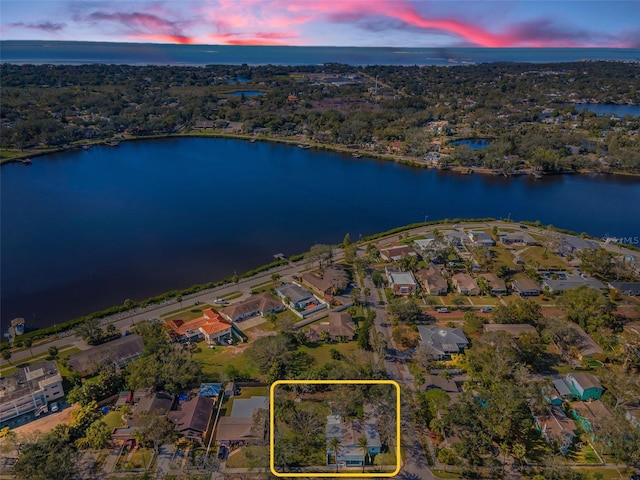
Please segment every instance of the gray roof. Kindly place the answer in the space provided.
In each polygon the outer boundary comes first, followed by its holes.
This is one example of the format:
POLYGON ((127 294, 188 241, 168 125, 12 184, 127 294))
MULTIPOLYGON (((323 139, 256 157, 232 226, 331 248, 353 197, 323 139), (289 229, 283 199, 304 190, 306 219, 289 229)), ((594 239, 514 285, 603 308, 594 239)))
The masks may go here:
POLYGON ((449 353, 457 353, 460 348, 466 348, 469 343, 467 338, 460 328, 452 328, 433 326, 428 326, 420 325, 418 328, 422 341, 430 345, 442 355, 449 353))
POLYGON ((633 295, 637 296, 640 295, 640 282, 611 282, 610 284, 612 288, 620 291, 621 293, 629 295, 633 295))
POLYGON ((410 271, 404 272, 399 272, 387 269, 387 275, 389 276, 389 280, 395 285, 417 285, 415 279, 413 275, 410 271))
POLYGON ((587 239, 580 237, 565 234, 561 236, 561 242, 566 246, 570 247, 570 249, 575 250, 594 248, 599 248, 599 244, 592 240, 587 239))
POLYGON ((312 293, 304 288, 292 283, 283 283, 275 289, 281 296, 285 298, 289 298, 291 302, 295 303, 313 297, 312 293))
POLYGON ((198 395, 183 404, 181 410, 170 414, 171 419, 176 423, 176 431, 182 431, 190 429, 204 433, 207 429, 214 406, 213 401, 209 398, 198 395))
POLYGON ((572 377, 583 389, 593 388, 597 388, 601 389, 602 386, 599 380, 596 376, 587 373, 581 372, 574 372, 576 373, 571 373, 567 375, 572 377))
POLYGON ((572 396, 572 393, 571 391, 565 382, 564 379, 554 379, 552 382, 555 388, 558 392, 561 398, 572 396))
POLYGON ((233 403, 230 417, 237 418, 252 418, 254 411, 258 409, 269 409, 269 398, 266 396, 254 396, 248 399, 236 398, 233 403))
POLYGON ((68 362, 75 371, 82 372, 88 371, 94 367, 106 362, 113 361, 117 362, 130 360, 143 352, 144 346, 144 342, 141 336, 136 334, 132 334, 100 345, 78 353, 68 356, 68 362))
POLYGON ((506 243, 520 243, 527 244, 531 245, 536 243, 536 240, 529 234, 525 232, 500 232, 499 236, 502 241, 506 243))
POLYGON ((512 288, 517 291, 521 292, 526 291, 531 291, 535 290, 540 291, 540 286, 531 279, 527 277, 522 278, 513 280, 512 284, 512 288))
POLYGON ((580 287, 585 286, 599 290, 605 290, 608 288, 596 278, 588 277, 583 277, 576 275, 569 276, 565 279, 545 279, 542 284, 546 286, 553 292, 559 292, 576 289, 580 287))
POLYGON ((136 412, 141 411, 156 413, 159 415, 165 415, 171 408, 175 400, 174 396, 165 392, 158 392, 148 397, 144 397, 140 399, 136 408, 136 412))
POLYGON ((55 361, 41 362, 21 368, 17 368, 14 373, 6 377, 0 378, 0 390, 2 393, 0 400, 3 403, 12 401, 32 392, 40 390, 41 385, 53 383, 62 379, 55 361))
POLYGON ((424 389, 438 388, 447 392, 458 392, 459 390, 458 386, 455 381, 446 378, 438 375, 426 375, 425 380, 424 389))

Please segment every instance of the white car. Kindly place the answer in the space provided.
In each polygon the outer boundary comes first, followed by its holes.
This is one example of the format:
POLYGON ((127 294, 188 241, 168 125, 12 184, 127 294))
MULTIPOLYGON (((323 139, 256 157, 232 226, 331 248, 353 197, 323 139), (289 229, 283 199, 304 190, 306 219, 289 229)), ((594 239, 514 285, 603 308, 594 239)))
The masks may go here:
POLYGON ((52 413, 57 412, 59 409, 59 404, 56 402, 52 402, 49 406, 49 411, 52 413))

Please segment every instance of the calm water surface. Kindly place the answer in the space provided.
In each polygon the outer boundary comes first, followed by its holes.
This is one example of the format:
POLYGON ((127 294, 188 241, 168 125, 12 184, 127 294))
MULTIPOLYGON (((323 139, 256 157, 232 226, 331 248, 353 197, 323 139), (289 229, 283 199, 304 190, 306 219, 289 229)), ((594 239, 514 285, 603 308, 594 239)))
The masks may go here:
POLYGON ((628 115, 636 117, 640 117, 640 105, 629 105, 607 104, 596 104, 587 103, 583 104, 575 104, 577 110, 588 110, 593 112, 600 116, 605 115, 616 115, 622 118, 628 115))
POLYGON ((456 217, 508 217, 518 220, 534 220, 600 236, 606 234, 629 237, 640 235, 640 180, 626 176, 558 176, 541 180, 471 175, 413 169, 402 165, 268 143, 198 138, 186 138, 122 143, 118 148, 100 147, 35 158, 32 165, 11 164, 1 167, 1 278, 2 324, 19 315, 42 327, 121 302, 127 298, 141 299, 164 291, 210 281, 272 261, 274 253, 296 254, 316 243, 339 243, 347 231, 354 238, 409 223, 456 217))

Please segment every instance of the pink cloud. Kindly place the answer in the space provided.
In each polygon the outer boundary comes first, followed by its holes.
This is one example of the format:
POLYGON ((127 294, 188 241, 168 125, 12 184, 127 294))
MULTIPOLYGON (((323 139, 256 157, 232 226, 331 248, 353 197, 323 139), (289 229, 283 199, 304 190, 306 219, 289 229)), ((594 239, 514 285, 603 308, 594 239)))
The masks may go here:
POLYGON ((103 22, 110 22, 115 23, 125 28, 127 34, 134 38, 143 38, 148 40, 163 41, 171 43, 181 43, 183 44, 194 43, 194 39, 191 36, 184 33, 185 28, 190 25, 184 25, 184 22, 175 22, 150 13, 132 12, 131 13, 117 12, 110 13, 101 11, 90 13, 86 18, 87 20, 98 23, 103 22))

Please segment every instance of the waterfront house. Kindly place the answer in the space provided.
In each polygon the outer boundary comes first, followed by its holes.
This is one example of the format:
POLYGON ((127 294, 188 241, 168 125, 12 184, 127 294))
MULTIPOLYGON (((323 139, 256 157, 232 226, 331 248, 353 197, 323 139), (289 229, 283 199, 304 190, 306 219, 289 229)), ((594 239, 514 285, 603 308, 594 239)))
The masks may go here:
POLYGON ((469 342, 463 331, 459 328, 454 328, 419 325, 418 329, 423 344, 429 345, 430 349, 438 359, 444 359, 452 354, 456 354, 469 346, 469 342))
POLYGON ((455 247, 461 247, 466 244, 470 243, 470 239, 465 233, 461 231, 454 230, 452 231, 444 231, 443 235, 447 243, 455 247))
POLYGON ((92 374, 105 364, 112 364, 119 368, 123 368, 131 361, 138 358, 142 353, 144 349, 144 340, 140 335, 132 334, 119 338, 71 355, 68 358, 68 362, 71 368, 82 375, 92 374))
POLYGON ((565 381, 570 390, 575 394, 578 399, 583 400, 596 400, 600 398, 603 392, 603 388, 598 378, 590 374, 582 372, 577 372, 575 373, 568 373, 565 378, 565 381))
POLYGON ((287 301, 295 308, 299 310, 304 310, 309 305, 313 304, 313 305, 317 304, 317 300, 310 291, 296 284, 284 282, 276 288, 277 294, 287 302, 287 301))
POLYGON ((304 273, 301 278, 303 282, 307 284, 325 296, 331 297, 340 293, 347 288, 349 281, 349 277, 344 267, 337 265, 333 265, 320 270, 313 272, 304 273))
POLYGON ((454 286, 458 292, 464 295, 474 296, 480 294, 480 289, 475 279, 474 279, 469 275, 465 273, 459 273, 452 276, 452 281, 454 286))
POLYGON ((264 292, 259 294, 251 296, 245 300, 233 304, 221 309, 220 314, 231 322, 238 322, 252 317, 269 313, 275 313, 283 311, 285 307, 280 301, 268 292, 264 292))
POLYGON ((203 311, 203 316, 192 320, 186 321, 179 319, 171 320, 166 323, 166 327, 170 330, 171 336, 177 341, 196 341, 202 339, 206 340, 210 344, 219 343, 232 337, 232 324, 217 311, 210 308, 203 311))
POLYGON ((547 278, 542 281, 542 285, 547 288, 552 293, 558 293, 579 288, 584 286, 602 291, 609 290, 602 282, 595 278, 582 275, 572 275, 564 274, 562 278, 547 278))
POLYGON ((359 467, 363 466, 364 451, 358 444, 358 439, 365 437, 368 443, 367 452, 371 459, 366 463, 371 463, 374 456, 380 453, 382 445, 379 433, 375 424, 371 423, 365 423, 358 420, 343 422, 339 415, 327 415, 326 433, 326 444, 328 445, 332 438, 338 438, 341 442, 337 457, 333 451, 327 445, 326 458, 326 465, 333 465, 337 464, 349 467, 359 467))
POLYGON ((507 292, 506 284, 504 280, 500 278, 496 275, 492 273, 485 273, 480 275, 481 277, 485 279, 489 287, 490 293, 494 295, 506 294, 507 292))
POLYGON ((504 245, 508 245, 529 246, 537 245, 537 241, 529 234, 525 232, 517 231, 519 232, 502 232, 498 233, 500 242, 504 245))
POLYGON ((599 248, 599 244, 595 241, 572 235, 560 234, 560 239, 558 247, 558 253, 565 256, 568 255, 574 255, 582 250, 599 248))
POLYGON ((350 341, 354 339, 355 335, 355 325, 350 314, 338 312, 329 312, 328 321, 315 324, 310 326, 308 336, 311 341, 317 342, 321 340, 323 332, 327 332, 327 338, 332 341, 350 341))
POLYGON ((448 291, 448 282, 442 275, 440 271, 431 264, 426 268, 420 269, 415 274, 416 279, 419 280, 425 291, 430 295, 446 295, 448 291))
POLYGON ((522 297, 529 296, 538 296, 541 294, 541 290, 539 286, 532 280, 528 277, 521 277, 512 281, 512 290, 518 294, 522 297))
POLYGON ((395 261, 399 261, 403 258, 409 256, 416 257, 417 255, 414 249, 407 245, 393 245, 393 246, 382 248, 380 250, 380 257, 387 262, 395 261))
POLYGON ((479 246, 492 247, 496 245, 496 243, 493 239, 488 233, 481 231, 469 231, 468 234, 469 237, 473 243, 474 246, 479 246))
POLYGON ((417 283, 413 275, 410 271, 406 272, 402 272, 387 268, 385 270, 390 287, 395 295, 409 295, 417 291, 417 283))

